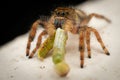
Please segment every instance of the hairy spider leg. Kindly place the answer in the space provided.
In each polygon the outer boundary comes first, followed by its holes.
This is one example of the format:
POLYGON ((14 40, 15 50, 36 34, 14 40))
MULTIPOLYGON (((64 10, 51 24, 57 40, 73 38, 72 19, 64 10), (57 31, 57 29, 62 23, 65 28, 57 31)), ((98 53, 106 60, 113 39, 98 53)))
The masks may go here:
POLYGON ((100 35, 99 34, 97 30, 91 27, 87 27, 93 32, 94 32, 95 35, 97 39, 100 44, 106 55, 110 55, 109 51, 108 51, 103 42, 100 35))
POLYGON ((80 56, 81 64, 80 62, 80 67, 83 68, 84 64, 84 53, 85 49, 84 38, 85 34, 84 36, 84 31, 82 30, 80 31, 79 40, 79 44, 80 56))
POLYGON ((36 45, 36 46, 33 50, 29 57, 30 58, 32 58, 33 57, 35 53, 38 49, 39 48, 41 43, 42 37, 43 36, 47 34, 46 30, 43 30, 41 34, 40 32, 40 36, 39 34, 38 39, 36 45))
POLYGON ((88 22, 93 18, 91 17, 96 17, 97 18, 106 20, 108 23, 112 23, 110 22, 112 21, 105 17, 105 16, 94 13, 90 14, 89 14, 88 18, 89 16, 89 21, 88 22))
POLYGON ((40 20, 38 20, 34 22, 30 31, 27 44, 26 51, 26 56, 29 56, 31 44, 32 40, 33 41, 36 34, 36 32, 38 25, 42 24, 46 24, 42 21, 40 20))
POLYGON ((88 54, 88 58, 91 58, 91 53, 90 40, 90 29, 88 28, 87 27, 85 32, 86 40, 87 48, 88 54))

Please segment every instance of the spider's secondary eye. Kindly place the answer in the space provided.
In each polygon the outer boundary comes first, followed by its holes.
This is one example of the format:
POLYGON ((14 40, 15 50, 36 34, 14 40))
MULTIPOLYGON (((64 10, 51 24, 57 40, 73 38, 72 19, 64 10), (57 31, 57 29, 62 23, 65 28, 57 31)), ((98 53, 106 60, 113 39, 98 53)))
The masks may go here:
POLYGON ((70 12, 66 12, 67 16, 69 13, 70 12))

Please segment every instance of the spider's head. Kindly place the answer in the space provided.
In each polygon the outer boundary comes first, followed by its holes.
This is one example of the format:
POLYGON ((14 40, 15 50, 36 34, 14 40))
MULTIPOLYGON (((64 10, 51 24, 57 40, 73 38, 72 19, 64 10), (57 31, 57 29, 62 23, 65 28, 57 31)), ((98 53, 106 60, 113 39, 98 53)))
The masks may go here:
POLYGON ((54 24, 56 28, 60 27, 61 28, 63 24, 64 24, 67 19, 71 20, 69 19, 74 20, 71 18, 74 18, 74 9, 73 8, 63 7, 59 7, 55 9, 53 13, 54 17, 54 24))
POLYGON ((59 7, 55 9, 54 12, 57 18, 58 17, 65 17, 69 16, 73 9, 72 8, 64 7, 59 7))

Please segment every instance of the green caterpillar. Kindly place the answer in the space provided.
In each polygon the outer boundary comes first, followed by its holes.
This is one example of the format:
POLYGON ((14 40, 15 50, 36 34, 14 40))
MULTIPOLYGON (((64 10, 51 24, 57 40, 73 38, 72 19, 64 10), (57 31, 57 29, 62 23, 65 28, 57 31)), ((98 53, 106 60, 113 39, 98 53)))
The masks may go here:
POLYGON ((43 43, 40 47, 38 51, 38 58, 40 58, 42 60, 45 58, 49 51, 53 48, 54 40, 55 36, 49 36, 43 43))
POLYGON ((53 48, 53 52, 52 55, 53 53, 52 58, 53 62, 55 65, 55 69, 57 73, 61 76, 66 76, 70 69, 68 65, 64 60, 65 52, 66 52, 65 49, 66 42, 68 37, 64 30, 63 30, 59 28, 56 30, 56 34, 53 36, 49 36, 43 43, 40 47, 38 51, 38 57, 42 60, 46 57, 47 53, 53 48))
POLYGON ((56 32, 54 43, 53 48, 53 54, 52 58, 55 65, 55 69, 57 73, 61 76, 66 76, 70 69, 69 67, 64 60, 65 52, 65 48, 66 42, 68 37, 64 30, 63 30, 59 28, 58 28, 56 32))

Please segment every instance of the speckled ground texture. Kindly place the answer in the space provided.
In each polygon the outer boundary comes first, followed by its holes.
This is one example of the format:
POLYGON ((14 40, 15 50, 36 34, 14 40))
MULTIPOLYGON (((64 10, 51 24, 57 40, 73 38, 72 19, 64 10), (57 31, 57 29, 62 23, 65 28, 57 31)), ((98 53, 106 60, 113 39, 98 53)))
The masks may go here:
MULTIPOLYGON (((12 41, 0 47, 0 80, 120 80, 120 54, 120 23, 120 5, 119 7, 120 0, 96 0, 92 1, 89 1, 81 5, 75 6, 78 8, 83 10, 88 14, 93 12, 97 13, 102 14, 111 19, 113 23, 109 24, 102 20, 94 18, 93 18, 89 24, 91 26, 97 29, 99 32, 103 40, 111 55, 109 56, 105 55, 101 47, 97 41, 93 33, 91 35, 91 40, 92 58, 90 59, 87 58, 87 51, 85 51, 85 66, 82 70, 79 65, 80 61, 78 47, 79 36, 78 35, 74 35, 70 33, 69 34, 69 38, 67 42, 66 49, 66 54, 65 59, 67 63, 68 63, 70 67, 70 71, 66 77, 59 77, 54 70, 54 65, 52 61, 52 57, 50 56, 43 60, 45 61, 40 61, 36 54, 33 59, 28 59, 25 55, 26 44, 27 42, 28 37, 28 33, 20 36, 16 38, 12 41)), ((32 44, 32 46, 31 50, 35 47, 36 39, 37 41, 37 36, 36 36, 35 40, 32 44)), ((37 35, 43 30, 44 29, 39 28, 37 35)))

